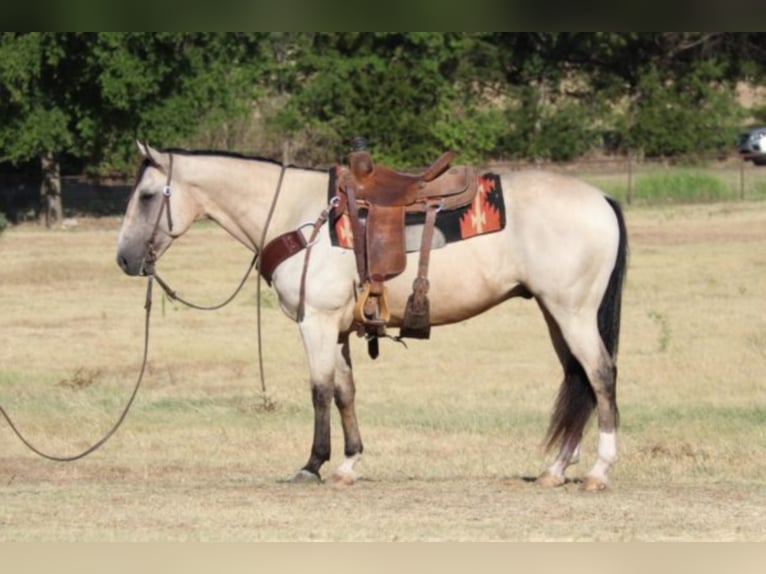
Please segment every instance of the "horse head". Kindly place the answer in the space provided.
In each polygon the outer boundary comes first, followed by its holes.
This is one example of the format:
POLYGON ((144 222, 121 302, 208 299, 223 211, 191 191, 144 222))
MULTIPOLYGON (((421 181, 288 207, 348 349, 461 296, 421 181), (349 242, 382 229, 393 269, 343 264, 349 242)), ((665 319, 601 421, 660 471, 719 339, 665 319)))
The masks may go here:
POLYGON ((183 234, 197 217, 198 209, 189 188, 180 176, 181 170, 174 166, 174 154, 159 151, 146 144, 136 142, 143 158, 137 174, 118 238, 117 263, 127 275, 147 275, 152 273, 153 264, 167 249, 175 238, 183 234))

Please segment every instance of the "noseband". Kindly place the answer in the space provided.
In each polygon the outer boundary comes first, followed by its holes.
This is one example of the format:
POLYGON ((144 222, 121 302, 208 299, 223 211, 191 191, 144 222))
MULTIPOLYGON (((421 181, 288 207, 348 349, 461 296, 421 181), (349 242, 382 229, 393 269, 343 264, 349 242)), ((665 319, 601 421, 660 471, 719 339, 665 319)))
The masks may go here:
POLYGON ((168 235, 172 234, 173 228, 173 224, 170 206, 170 199, 172 192, 171 183, 173 168, 173 155, 169 153, 169 165, 166 182, 162 192, 162 200, 152 232, 147 242, 146 255, 143 262, 142 271, 144 275, 154 275, 155 264, 157 260, 157 254, 153 244, 160 229, 160 223, 164 212, 167 219, 168 235))

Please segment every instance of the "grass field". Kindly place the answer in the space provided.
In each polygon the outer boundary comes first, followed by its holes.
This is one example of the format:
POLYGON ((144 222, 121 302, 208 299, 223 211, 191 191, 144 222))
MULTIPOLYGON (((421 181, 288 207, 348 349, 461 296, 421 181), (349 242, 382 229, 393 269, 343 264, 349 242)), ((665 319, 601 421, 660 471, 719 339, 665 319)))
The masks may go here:
MULTIPOLYGON (((272 293, 264 293, 264 352, 268 394, 277 410, 263 412, 257 366, 255 279, 232 305, 215 313, 192 312, 155 294, 149 369, 145 383, 124 426, 104 448, 82 461, 66 464, 43 461, 25 449, 4 423, 0 423, 0 541, 288 540, 694 540, 766 541, 766 202, 730 203, 628 208, 631 257, 624 301, 618 389, 621 412, 620 459, 611 474, 611 490, 601 495, 585 494, 573 483, 552 491, 529 482, 549 461, 540 447, 561 375, 540 314, 533 302, 512 301, 466 323, 434 330, 431 341, 410 343, 409 350, 384 341, 378 361, 368 360, 361 340, 354 346, 359 418, 366 449, 358 468, 364 478, 351 488, 289 485, 285 482, 306 460, 311 439, 312 413, 305 361, 296 328, 275 307, 272 293)), ((29 223, 9 229, 0 238, 0 403, 39 447, 57 454, 75 453, 95 441, 114 422, 135 381, 142 353, 144 281, 122 275, 114 262, 118 219, 81 220, 75 229, 49 232, 29 223)), ((216 227, 202 223, 185 236, 160 262, 159 271, 184 297, 211 303, 226 297, 244 272, 251 255, 216 227)), ((335 417, 333 460, 324 468, 327 475, 342 459, 342 435, 335 417)), ((594 428, 587 435, 580 472, 588 470, 595 456, 594 428)))

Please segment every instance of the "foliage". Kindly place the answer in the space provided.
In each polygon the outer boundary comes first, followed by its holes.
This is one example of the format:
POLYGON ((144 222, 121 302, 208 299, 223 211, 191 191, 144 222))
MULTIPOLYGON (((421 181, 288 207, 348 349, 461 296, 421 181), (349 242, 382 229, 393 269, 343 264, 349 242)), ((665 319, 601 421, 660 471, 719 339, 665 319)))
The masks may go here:
MULTIPOLYGON (((455 97, 453 83, 458 51, 449 34, 433 33, 324 33, 314 36, 312 47, 300 61, 301 76, 305 78, 303 88, 292 95, 286 117, 295 118, 291 126, 313 132, 315 144, 336 156, 346 151, 350 140, 358 134, 367 138, 380 161, 411 165, 429 163, 443 146, 443 140, 455 137, 442 128, 441 132, 435 127, 452 108, 451 103, 455 97)), ((336 159, 331 154, 324 161, 336 159)))
POLYGON ((60 93, 62 74, 49 73, 64 64, 65 46, 50 46, 50 37, 43 33, 16 34, 4 32, 0 38, 0 158, 16 162, 31 158, 45 150, 65 150, 73 144, 68 127, 68 116, 62 102, 55 102, 60 93))
POLYGON ((0 37, 0 159, 18 163, 49 152, 77 157, 90 171, 125 170, 134 163, 133 140, 137 137, 170 144, 182 142, 210 124, 224 125, 229 117, 247 112, 252 95, 253 65, 241 66, 239 62, 251 62, 258 39, 242 34, 180 33, 3 33, 0 37))
POLYGON ((742 115, 735 102, 733 92, 721 84, 721 69, 717 62, 711 60, 696 67, 683 82, 664 78, 656 67, 650 67, 641 76, 637 87, 642 97, 635 102, 633 123, 628 129, 627 138, 630 148, 641 151, 648 156, 669 156, 725 152, 730 149, 739 129, 742 115))
POLYGON ((0 234, 2 234, 4 230, 8 227, 8 221, 4 213, 0 212, 0 234))
POLYGON ((480 162, 510 158, 568 160, 599 149, 601 132, 615 133, 625 151, 661 156, 729 150, 743 117, 733 93, 738 80, 757 84, 764 80, 763 33, 417 33, 413 32, 273 33, 4 33, 0 34, 0 161, 23 163, 49 153, 67 161, 72 170, 129 174, 135 161, 134 138, 141 137, 160 147, 203 147, 241 150, 276 157, 288 147, 292 158, 311 165, 325 165, 341 159, 354 135, 367 136, 376 159, 404 167, 426 164, 447 147, 454 149, 463 161, 480 162))
POLYGON ((509 157, 520 159, 545 159, 557 161, 566 161, 574 159, 593 149, 597 139, 597 132, 593 124, 594 116, 585 105, 577 101, 560 101, 554 104, 541 105, 535 90, 527 88, 520 91, 519 105, 508 110, 506 115, 509 127, 498 140, 498 147, 509 157))

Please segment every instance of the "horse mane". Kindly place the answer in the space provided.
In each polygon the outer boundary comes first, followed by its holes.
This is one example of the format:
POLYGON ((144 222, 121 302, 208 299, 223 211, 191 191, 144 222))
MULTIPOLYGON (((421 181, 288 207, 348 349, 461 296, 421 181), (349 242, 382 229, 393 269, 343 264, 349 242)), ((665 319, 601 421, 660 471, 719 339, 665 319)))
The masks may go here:
POLYGON ((167 148, 158 150, 164 153, 168 153, 191 156, 212 156, 251 161, 266 162, 280 167, 301 169, 309 171, 326 172, 328 168, 321 168, 292 164, 285 165, 276 159, 263 156, 253 155, 230 151, 223 150, 201 149, 167 148))
MULTIPOLYGON (((261 156, 251 155, 223 150, 195 149, 191 150, 182 148, 162 148, 158 150, 162 153, 167 153, 190 156, 210 156, 269 163, 281 167, 299 169, 309 171, 327 173, 327 168, 308 167, 292 164, 284 165, 280 162, 274 159, 261 156)), ((150 158, 144 157, 138 167, 136 173, 130 196, 135 193, 138 183, 142 179, 144 172, 154 164, 150 158)))

